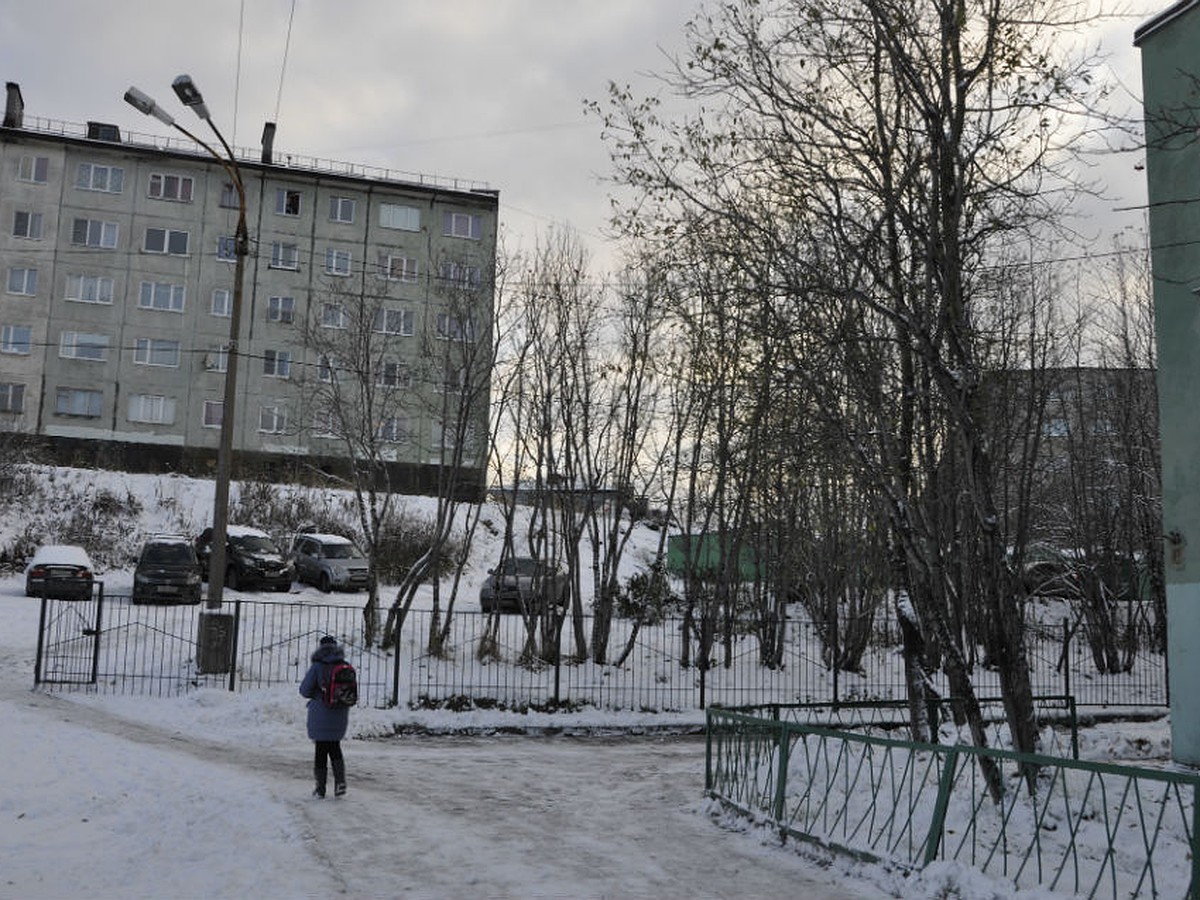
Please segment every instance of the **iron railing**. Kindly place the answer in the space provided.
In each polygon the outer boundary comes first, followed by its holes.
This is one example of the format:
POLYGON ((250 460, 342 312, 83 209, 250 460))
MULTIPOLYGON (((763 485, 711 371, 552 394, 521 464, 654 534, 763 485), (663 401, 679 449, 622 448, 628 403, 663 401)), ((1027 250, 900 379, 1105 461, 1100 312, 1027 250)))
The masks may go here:
MULTIPOLYGON (((198 608, 132 605, 127 597, 100 594, 93 602, 45 600, 35 680, 48 686, 81 679, 63 676, 64 666, 79 668, 82 653, 88 660, 88 684, 110 693, 174 694, 202 685, 240 689, 298 682, 321 633, 337 634, 360 670, 362 702, 377 705, 437 706, 488 705, 515 709, 585 705, 610 709, 681 711, 712 706, 902 700, 906 697, 903 658, 896 646, 871 646, 864 655, 861 674, 831 671, 823 664, 815 627, 803 619, 788 619, 780 658, 768 666, 751 628, 713 646, 705 660, 693 632, 678 618, 639 627, 627 619, 614 620, 604 662, 580 652, 570 620, 546 634, 540 624, 531 633, 521 616, 488 617, 475 611, 455 611, 448 621, 426 610, 412 610, 402 619, 398 641, 386 649, 364 646, 362 610, 356 605, 317 604, 289 599, 234 599, 223 608, 233 614, 236 643, 230 649, 232 665, 222 672, 204 672, 197 649, 198 608)), ((1163 656, 1142 651, 1127 672, 1098 675, 1076 632, 1030 631, 1033 689, 1037 695, 1073 696, 1080 706, 1137 706, 1162 709, 1168 703, 1163 656)), ((999 696, 998 674, 979 665, 972 676, 979 696, 999 696)), ((590 639, 593 618, 584 615, 580 631, 590 639)), ((951 693, 937 672, 933 682, 944 697, 951 693)))
POLYGON ((958 745, 924 744, 841 730, 742 711, 710 708, 707 712, 706 792, 727 808, 770 824, 783 835, 871 861, 919 869, 936 860, 957 861, 1024 889, 1038 886, 1092 898, 1194 897, 1200 881, 1197 797, 1200 774, 1145 769, 958 745))

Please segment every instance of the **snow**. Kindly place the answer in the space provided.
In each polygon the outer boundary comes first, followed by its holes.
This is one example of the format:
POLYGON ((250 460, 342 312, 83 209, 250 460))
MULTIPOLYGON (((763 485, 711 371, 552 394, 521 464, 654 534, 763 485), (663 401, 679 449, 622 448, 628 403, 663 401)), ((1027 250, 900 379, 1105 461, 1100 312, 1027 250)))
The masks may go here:
POLYGON ((71 545, 52 544, 39 547, 25 569, 26 573, 36 565, 44 564, 80 566, 89 570, 93 570, 93 564, 87 553, 82 547, 71 545))
MULTIPOLYGON (((24 597, 21 576, 0 577, 0 662, 9 676, 0 681, 0 752, 7 768, 0 787, 0 897, 180 898, 413 897, 702 897, 787 895, 820 898, 906 897, 993 900, 1050 896, 1042 892, 1022 892, 957 864, 935 864, 909 877, 843 858, 826 859, 793 843, 782 847, 768 830, 721 815, 703 796, 705 751, 699 711, 668 715, 592 710, 563 714, 354 709, 345 748, 350 793, 343 799, 311 798, 311 745, 304 733, 305 702, 291 686, 238 693, 203 689, 175 699, 33 689, 39 603, 24 597)), ((1081 734, 1085 759, 1169 766, 1169 723, 1164 719, 1091 726, 1081 734)), ((165 487, 131 476, 114 476, 152 512, 164 506, 203 509, 204 498, 160 504, 165 487)), ((475 590, 495 549, 485 539, 471 568, 475 590)), ((112 585, 129 581, 128 571, 105 573, 112 585)), ((1183 896, 1183 886, 1169 885, 1162 896, 1183 896)), ((172 529, 148 520, 146 533, 172 529)))

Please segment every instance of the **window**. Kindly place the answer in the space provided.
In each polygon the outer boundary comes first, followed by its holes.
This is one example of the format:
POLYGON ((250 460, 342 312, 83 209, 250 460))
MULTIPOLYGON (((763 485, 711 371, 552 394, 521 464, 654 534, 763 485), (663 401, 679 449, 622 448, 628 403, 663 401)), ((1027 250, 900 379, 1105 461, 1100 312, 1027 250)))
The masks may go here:
POLYGON ((336 374, 338 367, 337 359, 328 354, 322 354, 318 360, 318 377, 320 381, 327 383, 333 383, 336 379, 336 374))
POLYGON ((113 300, 113 279, 108 277, 85 275, 68 275, 66 300, 77 302, 104 304, 111 304, 113 300))
POLYGON ((298 246, 293 243, 281 243, 277 242, 272 244, 270 268, 298 270, 298 246))
POLYGON ((221 428, 223 417, 223 401, 206 400, 203 405, 202 420, 203 427, 216 428, 221 428))
POLYGON ((410 436, 407 418, 396 416, 382 418, 377 431, 377 438, 381 441, 395 443, 403 443, 408 441, 410 436))
POLYGON ((59 355, 61 358, 104 362, 108 357, 108 336, 100 334, 93 334, 70 331, 63 331, 60 337, 59 355))
POLYGON ((139 308, 175 312, 183 312, 185 307, 185 295, 186 291, 184 286, 166 282, 141 282, 139 298, 139 308))
POLYGON ((447 393, 465 393, 467 385, 466 369, 448 363, 443 370, 441 383, 437 389, 447 393))
POLYGON ((158 228, 146 228, 144 250, 149 253, 158 253, 174 255, 187 255, 188 251, 189 237, 189 232, 158 228))
POLYGON ((31 352, 32 334, 31 326, 5 325, 0 327, 0 353, 27 355, 31 352))
POLYGON ((439 265, 439 279, 447 285, 466 290, 477 289, 481 282, 481 271, 479 266, 465 264, 453 262, 444 262, 439 265))
POLYGON ((285 407, 278 405, 264 405, 260 407, 259 431, 265 433, 280 434, 285 432, 287 427, 287 413, 285 407))
POLYGON ((351 263, 352 257, 350 251, 342 250, 338 250, 330 248, 326 252, 325 273, 338 276, 349 276, 351 273, 351 263))
POLYGON ((295 302, 293 297, 274 296, 268 298, 267 311, 267 317, 268 321, 290 324, 294 321, 294 312, 295 302))
POLYGON ((288 378, 290 374, 291 358, 290 351, 265 350, 263 358, 263 375, 271 377, 288 378))
POLYGON ((128 414, 128 420, 132 422, 156 424, 172 424, 175 419, 176 401, 172 398, 160 395, 144 394, 134 394, 129 397, 128 414))
POLYGON ((218 237, 217 257, 220 261, 236 262, 237 254, 237 244, 235 236, 222 236, 218 237))
POLYGON ((276 192, 275 212, 280 215, 295 216, 300 215, 301 209, 301 195, 299 191, 287 189, 279 188, 276 192))
POLYGON ((473 324, 470 319, 445 313, 438 313, 436 321, 436 336, 441 339, 473 342, 475 338, 473 324))
POLYGON ((36 295, 37 289, 37 268, 14 267, 9 269, 6 287, 7 293, 28 296, 36 295))
POLYGON ((337 424, 337 419, 333 411, 328 409, 324 409, 313 412, 312 430, 312 434, 317 437, 338 437, 337 424))
POLYGON ((170 367, 178 367, 180 363, 180 342, 175 340, 139 338, 135 341, 134 363, 142 365, 170 367))
POLYGON ((22 413, 24 409, 24 401, 25 385, 18 383, 0 383, 0 413, 22 413))
POLYGON ((331 221, 342 223, 353 223, 355 214, 355 201, 351 198, 335 196, 330 196, 330 210, 329 217, 331 221))
POLYGON ((448 212, 444 214, 443 236, 480 240, 482 233, 482 219, 481 215, 453 212, 448 212))
POLYGON ((116 249, 118 237, 118 227, 117 223, 86 219, 74 219, 72 230, 72 244, 109 249, 116 249))
POLYGON ((232 294, 230 290, 226 289, 215 289, 212 294, 211 309, 211 315, 218 317, 230 317, 232 314, 232 294))
POLYGON ((21 181, 37 183, 46 183, 48 176, 48 167, 49 161, 48 157, 23 156, 19 159, 17 179, 21 181))
POLYGON ((101 415, 102 403, 102 392, 98 390, 59 388, 56 390, 55 411, 57 415, 97 418, 101 415))
POLYGON ((14 212, 13 236, 28 239, 41 239, 43 228, 43 213, 24 211, 19 211, 14 212))
POLYGON ((123 186, 123 168, 87 163, 80 163, 77 169, 75 185, 79 189, 113 193, 121 193, 123 186))
POLYGON ((228 345, 222 344, 211 347, 206 357, 205 363, 207 371, 222 373, 227 371, 228 363, 228 345))
POLYGON ((321 318, 321 324, 323 327, 344 329, 348 326, 348 318, 344 307, 340 304, 325 303, 322 305, 321 318))
POLYGON ((373 330, 378 333, 411 336, 414 332, 414 315, 411 310, 379 309, 374 316, 373 330))
POLYGON ((396 255, 380 254, 378 258, 378 271, 382 278, 412 283, 418 281, 418 261, 414 258, 396 255))
POLYGON ((391 388, 412 387, 412 377, 408 367, 401 363, 393 362, 384 362, 377 371, 376 383, 378 386, 391 388))
POLYGON ((184 202, 191 202, 193 198, 193 178, 189 176, 183 176, 154 173, 149 176, 148 196, 152 198, 184 202))
POLYGON ((392 204, 380 204, 380 227, 414 232, 420 230, 420 210, 415 207, 392 204))
POLYGON ((225 182, 222 187, 222 191, 219 201, 219 205, 223 208, 240 209, 240 198, 235 184, 231 182, 225 182))

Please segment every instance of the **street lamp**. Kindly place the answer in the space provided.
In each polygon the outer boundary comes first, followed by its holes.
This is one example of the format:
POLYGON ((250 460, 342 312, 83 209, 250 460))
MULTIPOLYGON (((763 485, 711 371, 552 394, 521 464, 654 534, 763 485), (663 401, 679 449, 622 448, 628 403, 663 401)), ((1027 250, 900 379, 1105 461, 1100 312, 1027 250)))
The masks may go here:
POLYGON ((173 81, 172 87, 182 103, 192 108, 200 118, 208 123, 224 150, 224 155, 179 124, 150 97, 135 87, 129 89, 123 97, 133 107, 177 130, 199 145, 218 161, 232 180, 238 195, 239 212, 235 242, 235 274, 224 389, 213 515, 212 538, 206 606, 207 610, 219 610, 222 604, 225 570, 232 449, 235 412, 238 354, 245 260, 249 251, 245 191, 235 154, 213 121, 200 93, 190 76, 182 74, 173 81))

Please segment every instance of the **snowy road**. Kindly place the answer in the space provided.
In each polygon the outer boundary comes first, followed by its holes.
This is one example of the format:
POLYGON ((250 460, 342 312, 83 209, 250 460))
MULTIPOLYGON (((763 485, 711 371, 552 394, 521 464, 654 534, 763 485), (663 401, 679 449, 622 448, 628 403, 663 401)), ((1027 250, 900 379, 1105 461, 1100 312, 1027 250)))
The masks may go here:
POLYGON ((7 721, 0 743, 10 767, 15 755, 34 762, 29 778, 0 785, 0 810, 5 820, 0 896, 45 897, 236 897, 275 898, 309 896, 460 898, 545 897, 632 898, 796 896, 834 898, 880 896, 866 885, 838 886, 834 874, 754 836, 725 832, 700 812, 705 745, 696 737, 648 738, 415 737, 346 742, 350 792, 343 800, 309 798, 309 743, 239 747, 221 735, 213 742, 164 726, 118 718, 101 706, 51 694, 0 689, 0 713, 7 721))

